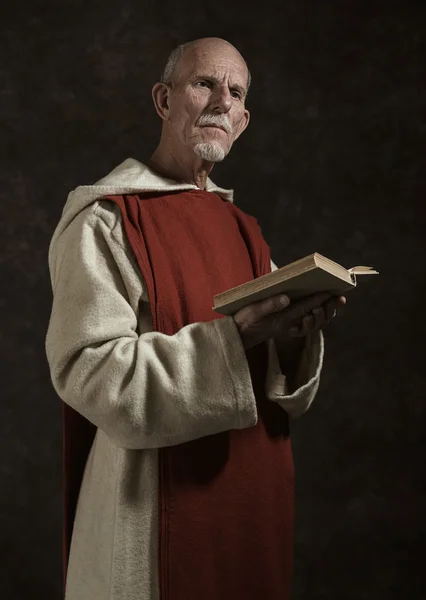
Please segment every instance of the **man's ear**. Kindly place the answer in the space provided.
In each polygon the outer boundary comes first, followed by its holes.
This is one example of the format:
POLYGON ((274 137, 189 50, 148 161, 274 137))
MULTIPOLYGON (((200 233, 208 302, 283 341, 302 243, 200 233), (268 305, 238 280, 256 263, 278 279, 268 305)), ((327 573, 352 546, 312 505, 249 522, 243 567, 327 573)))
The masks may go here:
POLYGON ((234 142, 240 136, 247 127, 249 123, 250 119, 250 115, 249 111, 245 108, 243 116, 240 122, 236 128, 236 134, 234 138, 234 142))
POLYGON ((169 96, 170 88, 166 83, 158 82, 153 86, 152 91, 152 96, 154 104, 156 111, 160 118, 164 120, 168 120, 170 111, 169 104, 169 96))

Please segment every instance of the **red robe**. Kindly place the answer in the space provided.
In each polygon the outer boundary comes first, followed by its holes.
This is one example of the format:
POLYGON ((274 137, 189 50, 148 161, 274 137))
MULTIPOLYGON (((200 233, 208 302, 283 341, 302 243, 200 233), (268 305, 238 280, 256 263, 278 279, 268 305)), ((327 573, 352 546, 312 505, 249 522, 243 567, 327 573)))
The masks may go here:
MULTIPOLYGON (((256 427, 228 431, 175 446, 159 449, 159 545, 158 549, 160 600, 288 600, 290 596, 293 561, 294 473, 287 413, 264 395, 268 350, 265 343, 246 351, 259 417, 256 427)), ((256 219, 214 193, 198 190, 181 192, 107 197, 120 208, 126 233, 148 290, 154 330, 171 336, 190 323, 208 321, 225 317, 212 311, 213 295, 270 272, 270 252, 256 219)), ((64 565, 66 569, 75 508, 85 462, 96 428, 65 404, 64 421, 65 523, 64 546, 64 565)), ((206 381, 206 393, 214 382, 206 381)))

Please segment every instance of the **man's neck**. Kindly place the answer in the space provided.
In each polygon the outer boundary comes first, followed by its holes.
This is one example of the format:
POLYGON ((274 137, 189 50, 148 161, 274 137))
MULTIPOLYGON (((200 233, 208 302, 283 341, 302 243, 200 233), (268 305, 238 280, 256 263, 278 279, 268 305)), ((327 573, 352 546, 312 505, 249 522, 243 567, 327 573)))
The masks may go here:
POLYGON ((188 159, 182 152, 180 156, 178 152, 167 146, 161 142, 149 160, 148 165, 153 171, 162 176, 176 181, 195 185, 200 189, 205 189, 208 176, 215 163, 208 162, 194 155, 188 159))

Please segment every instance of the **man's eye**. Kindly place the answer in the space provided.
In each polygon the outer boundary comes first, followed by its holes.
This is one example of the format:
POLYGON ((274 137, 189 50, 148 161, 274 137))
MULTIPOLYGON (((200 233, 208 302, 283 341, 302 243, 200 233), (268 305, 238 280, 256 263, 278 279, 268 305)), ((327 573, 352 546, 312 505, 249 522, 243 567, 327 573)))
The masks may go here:
POLYGON ((197 85, 203 87, 211 87, 211 83, 205 80, 201 80, 197 82, 197 85))
POLYGON ((236 91, 237 90, 232 90, 231 93, 232 96, 237 99, 241 99, 241 96, 240 92, 236 91))

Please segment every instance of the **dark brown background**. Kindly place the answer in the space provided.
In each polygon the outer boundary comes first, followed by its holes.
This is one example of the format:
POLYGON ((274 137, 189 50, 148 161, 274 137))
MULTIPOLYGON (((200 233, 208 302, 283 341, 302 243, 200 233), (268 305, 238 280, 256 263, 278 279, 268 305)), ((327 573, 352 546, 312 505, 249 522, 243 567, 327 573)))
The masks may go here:
POLYGON ((237 205, 257 217, 279 266, 316 250, 346 265, 371 264, 381 272, 380 277, 350 293, 347 308, 328 329, 325 369, 319 394, 310 412, 292 425, 297 476, 297 516, 294 600, 423 599, 426 579, 422 556, 425 530, 424 428, 425 424, 425 316, 423 291, 425 248, 424 171, 425 96, 424 75, 425 2, 291 1, 237 7, 229 3, 72 1, 19 2, 3 9, 0 42, 5 52, 1 65, 1 274, 1 350, 2 415, 0 420, 1 524, 1 596, 10 600, 37 597, 52 600, 61 598, 61 456, 60 403, 51 386, 43 347, 52 299, 47 264, 47 247, 69 191, 80 184, 96 181, 128 156, 146 160, 158 140, 160 125, 149 95, 169 52, 178 44, 204 35, 219 35, 234 43, 247 59, 254 78, 248 101, 253 120, 227 160, 214 170, 213 180, 235 189, 237 205))

